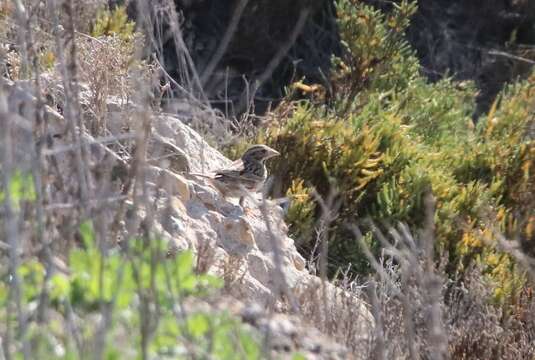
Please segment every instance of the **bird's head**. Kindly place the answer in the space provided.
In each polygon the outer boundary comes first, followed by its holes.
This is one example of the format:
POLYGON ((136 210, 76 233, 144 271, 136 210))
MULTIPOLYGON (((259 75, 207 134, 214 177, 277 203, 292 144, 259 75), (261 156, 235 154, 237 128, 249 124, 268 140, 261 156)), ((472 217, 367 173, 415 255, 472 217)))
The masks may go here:
POLYGON ((263 162, 268 159, 280 155, 279 152, 265 145, 253 145, 245 152, 241 158, 245 162, 250 161, 254 161, 263 162))

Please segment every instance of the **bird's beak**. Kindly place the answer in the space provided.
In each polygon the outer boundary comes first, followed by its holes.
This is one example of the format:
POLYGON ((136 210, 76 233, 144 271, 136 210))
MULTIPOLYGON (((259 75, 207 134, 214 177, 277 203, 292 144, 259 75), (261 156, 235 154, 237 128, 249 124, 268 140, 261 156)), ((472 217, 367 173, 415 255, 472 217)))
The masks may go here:
POLYGON ((280 155, 280 153, 279 152, 275 150, 270 148, 267 155, 267 158, 270 158, 275 157, 280 155))

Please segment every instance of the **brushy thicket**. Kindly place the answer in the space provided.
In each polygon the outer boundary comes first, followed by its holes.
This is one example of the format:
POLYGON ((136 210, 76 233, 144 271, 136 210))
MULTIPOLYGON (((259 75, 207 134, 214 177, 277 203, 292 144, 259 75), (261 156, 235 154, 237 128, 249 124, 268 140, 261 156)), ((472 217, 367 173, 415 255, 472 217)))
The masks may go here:
MULTIPOLYGON (((5 325, 0 332, 0 359, 68 359, 179 358, 256 359, 261 357, 262 348, 260 334, 234 314, 211 305, 215 297, 223 303, 219 290, 225 285, 224 279, 207 274, 202 262, 202 254, 184 251, 174 257, 168 254, 168 243, 155 234, 149 224, 144 235, 134 236, 121 247, 113 246, 118 239, 99 230, 98 215, 86 214, 89 218, 78 227, 75 209, 65 218, 50 216, 50 226, 59 232, 72 225, 71 235, 50 234, 49 229, 35 223, 35 209, 44 206, 38 195, 34 173, 19 170, 18 163, 10 174, 2 158, 0 165, 0 174, 4 175, 0 181, 0 321, 5 325), (13 236, 5 230, 12 223, 28 231, 13 236), (44 233, 55 241, 47 244, 39 243, 44 233), (69 225, 61 222, 70 216, 74 223, 69 225), (12 239, 20 248, 12 247, 12 239)), ((46 100, 48 105, 65 113, 68 106, 81 106, 80 120, 92 136, 107 135, 108 103, 110 97, 120 105, 143 95, 139 83, 151 84, 152 67, 140 58, 137 52, 143 48, 143 35, 134 31, 134 23, 127 18, 125 7, 118 7, 111 11, 93 2, 86 7, 86 1, 71 3, 70 13, 59 12, 57 8, 44 9, 36 4, 28 4, 28 25, 35 37, 31 55, 38 59, 32 68, 21 52, 16 33, 20 28, 16 21, 15 6, 0 4, 0 36, 10 39, 18 46, 0 48, 0 64, 3 76, 13 81, 30 82, 42 71, 51 82, 61 80, 65 72, 76 70, 80 99, 76 99, 61 86, 51 87, 46 100), (73 45, 77 51, 68 53, 53 42, 52 21, 44 20, 49 11, 66 19, 52 19, 59 22, 78 21, 74 26, 82 32, 59 39, 62 46, 73 45), (60 61, 72 61, 74 56, 77 65, 66 65, 60 61)), ((8 114, 3 113, 2 121, 9 122, 8 114)), ((6 143, 2 132, 1 147, 6 143)), ((67 186, 57 190, 68 192, 67 186)))
MULTIPOLYGON (((272 171, 280 182, 274 190, 279 195, 287 194, 291 200, 288 216, 292 233, 306 254, 317 249, 317 229, 312 225, 323 216, 317 197, 327 199, 334 194, 335 216, 329 227, 328 235, 331 275, 338 267, 352 264, 352 271, 364 274, 370 269, 347 226, 368 217, 388 223, 405 222, 414 230, 421 229, 424 216, 423 197, 430 190, 437 199, 436 228, 438 243, 437 256, 447 256, 447 273, 452 277, 460 277, 473 261, 483 264, 497 285, 496 294, 511 293, 520 280, 513 281, 515 266, 508 256, 496 250, 494 233, 499 232, 509 237, 521 239, 526 248, 532 248, 534 242, 535 204, 531 193, 535 187, 535 147, 532 132, 535 107, 535 76, 508 88, 496 101, 489 114, 474 125, 470 117, 474 107, 475 89, 471 83, 457 83, 449 79, 430 84, 419 72, 418 61, 402 36, 416 7, 413 2, 403 2, 391 13, 385 14, 354 0, 341 0, 337 5, 340 29, 347 50, 343 57, 335 60, 338 67, 328 105, 312 105, 307 101, 293 103, 290 113, 260 133, 256 141, 267 143, 285 155, 273 165, 272 171)), ((376 241, 368 237, 371 247, 378 250, 376 241)))
MULTIPOLYGON (((387 15, 355 0, 338 0, 337 7, 340 30, 346 48, 343 56, 332 60, 336 68, 330 88, 309 84, 322 95, 312 101, 286 101, 274 112, 277 118, 253 140, 266 143, 284 155, 273 163, 274 195, 287 195, 291 200, 287 215, 291 232, 305 255, 320 259, 318 241, 328 240, 330 275, 350 265, 352 273, 362 274, 377 271, 377 283, 360 284, 348 276, 339 283, 349 291, 361 285, 370 291, 367 299, 376 321, 375 350, 391 357, 408 358, 412 341, 426 359, 447 353, 453 358, 531 358, 534 351, 533 295, 525 276, 511 256, 501 251, 500 235, 519 240, 525 255, 535 255, 535 140, 535 76, 505 89, 487 115, 474 125, 471 119, 475 95, 473 84, 445 80, 430 84, 419 72, 419 63, 403 37, 416 4, 404 1, 387 15), (388 247, 369 233, 356 240, 355 224, 366 230, 374 225, 365 219, 372 218, 395 239, 407 238, 388 247), (431 246, 436 236, 435 262, 422 256, 422 248, 431 246), (430 192, 436 200, 433 225, 425 204, 430 192), (408 238, 403 223, 415 234, 427 226, 427 236, 408 238), (490 301, 513 306, 488 306, 490 301), (362 254, 369 247, 374 254, 362 254), (373 255, 382 263, 373 264, 373 255)), ((96 228, 98 221, 87 221, 79 228, 80 242, 59 256, 68 263, 68 271, 48 272, 45 263, 28 253, 13 273, 5 262, 0 265, 0 318, 10 334, 2 339, 7 355, 30 350, 37 358, 76 358, 86 354, 99 358, 178 358, 264 358, 260 335, 224 311, 208 313, 192 305, 201 304, 222 286, 222 280, 206 274, 188 251, 166 261, 163 243, 149 232, 131 239, 128 249, 106 249, 96 228), (21 293, 14 292, 13 274, 21 280, 21 293)), ((95 6, 78 29, 89 36, 77 37, 79 79, 88 85, 89 97, 81 115, 92 135, 106 135, 106 100, 111 96, 126 100, 137 95, 135 85, 150 74, 150 68, 134 56, 141 41, 123 9, 98 12, 95 6)), ((22 221, 34 213, 18 211, 38 207, 32 176, 15 171, 0 191, 0 203, 11 202, 22 221)), ((314 308, 307 317, 317 327, 355 351, 360 348, 344 333, 339 335, 332 319, 320 319, 314 308)), ((54 45, 45 35, 38 52, 42 69, 58 71, 54 45)), ((16 80, 29 76, 17 52, 9 48, 7 76, 16 80)), ((0 5, 2 19, 11 17, 12 7, 0 5)), ((307 90, 306 79, 294 88, 307 90)), ((234 158, 244 145, 231 150, 234 158)), ((345 323, 354 325, 355 319, 348 316, 345 323)))
MULTIPOLYGON (((257 335, 226 311, 210 312, 192 307, 185 312, 184 306, 191 299, 206 298, 224 285, 222 279, 199 272, 195 265, 195 255, 190 251, 182 252, 171 261, 166 258, 166 245, 161 239, 137 239, 130 244, 129 255, 127 259, 115 248, 104 253, 98 244, 91 222, 85 222, 80 228, 82 247, 70 251, 68 257, 69 271, 50 274, 42 262, 35 260, 26 261, 19 267, 18 274, 25 288, 20 295, 23 307, 38 306, 35 313, 38 318, 30 322, 25 335, 32 347, 31 353, 39 358, 53 358, 72 359, 81 358, 82 353, 92 353, 95 358, 117 359, 126 358, 147 358, 156 354, 161 358, 176 358, 185 353, 214 354, 219 359, 235 359, 238 350, 239 357, 254 359, 260 356, 261 349, 257 335), (100 312, 105 315, 100 325, 93 317, 100 312), (47 296, 50 308, 43 308, 42 296, 47 296)), ((0 282, 0 308, 9 309, 10 299, 9 282, 0 282)), ((20 182, 13 182, 22 192, 31 189, 20 182)), ((27 195, 13 200, 32 201, 27 195)))

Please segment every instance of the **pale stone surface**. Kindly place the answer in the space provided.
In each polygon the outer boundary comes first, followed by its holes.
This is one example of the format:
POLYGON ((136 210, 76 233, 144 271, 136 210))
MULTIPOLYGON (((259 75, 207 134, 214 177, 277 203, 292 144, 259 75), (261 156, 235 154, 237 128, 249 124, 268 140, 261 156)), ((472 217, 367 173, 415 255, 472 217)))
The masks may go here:
POLYGON ((189 166, 191 172, 202 173, 207 173, 229 165, 231 161, 211 147, 202 139, 200 135, 190 128, 182 123, 178 118, 170 115, 161 115, 154 118, 152 123, 154 132, 162 138, 166 138, 168 143, 172 144, 180 149, 187 158, 189 166))
POLYGON ((164 176, 164 182, 165 180, 164 188, 172 195, 178 197, 183 204, 191 199, 191 186, 186 179, 182 176, 165 169, 163 169, 160 175, 164 176))
MULTIPOLYGON (((274 255, 274 245, 280 257, 281 271, 290 296, 294 297, 303 314, 313 323, 324 321, 330 317, 341 326, 350 328, 354 341, 368 344, 370 331, 373 321, 365 303, 360 299, 308 273, 305 259, 298 253, 293 240, 287 236, 287 227, 283 220, 284 212, 275 202, 267 200, 265 202, 254 200, 262 197, 257 193, 246 200, 246 209, 240 209, 235 199, 225 199, 205 178, 185 175, 181 179, 191 184, 191 198, 184 203, 188 219, 188 226, 196 230, 196 238, 215 240, 214 245, 224 249, 223 264, 231 256, 234 260, 234 266, 230 266, 235 273, 229 287, 231 293, 238 298, 256 302, 262 306, 275 306, 279 299, 280 285, 277 280, 278 273, 274 255)), ((166 115, 165 121, 173 125, 162 126, 167 132, 167 138, 176 143, 183 151, 193 172, 221 168, 232 162, 210 147, 194 132, 185 125, 166 115), (187 146, 203 147, 202 153, 187 146)), ((279 329, 275 332, 283 334, 275 346, 286 348, 291 342, 283 330, 279 329)), ((221 256, 218 261, 213 262, 214 272, 225 275, 221 256)), ((311 347, 310 352, 321 351, 311 347)))
MULTIPOLYGON (((155 206, 155 229, 168 244, 169 256, 190 248, 202 258, 204 270, 224 277, 229 294, 240 300, 256 303, 264 308, 283 309, 288 301, 295 304, 305 320, 313 323, 323 321, 329 317, 347 321, 350 312, 357 323, 354 327, 364 343, 368 338, 372 324, 371 316, 362 300, 328 283, 324 283, 307 272, 305 259, 298 253, 293 240, 287 234, 288 228, 284 222, 284 212, 277 203, 269 200, 261 201, 261 194, 254 194, 246 200, 245 210, 241 208, 235 199, 225 199, 206 177, 190 175, 189 172, 206 174, 229 165, 233 162, 207 144, 201 136, 174 116, 153 114, 151 121, 152 126, 148 154, 149 166, 145 169, 146 183, 155 206), (325 300, 329 306, 322 306, 325 300)), ((88 185, 93 194, 101 197, 118 195, 122 184, 128 181, 129 158, 118 156, 113 147, 97 143, 85 133, 83 138, 90 144, 88 170, 91 174, 88 185), (99 181, 99 176, 118 171, 116 187, 103 187, 99 181)), ((70 190, 68 194, 52 181, 49 192, 53 201, 68 203, 79 187, 72 156, 67 156, 71 142, 66 120, 54 110, 46 106, 45 113, 49 120, 49 129, 53 142, 52 149, 67 149, 53 155, 70 190)), ((24 84, 3 83, 0 103, 19 123, 14 141, 30 143, 34 97, 24 84)), ((295 332, 293 320, 281 320, 274 323, 264 319, 264 326, 280 335, 272 346, 293 349, 296 342, 292 337, 295 332)), ((110 123, 111 128, 119 129, 124 127, 124 118, 111 116, 108 121, 117 120, 121 125, 110 123)), ((333 346, 334 351, 344 358, 344 351, 333 346)), ((126 217, 123 222, 126 229, 132 226, 126 217)), ((111 108, 116 112, 122 109, 117 103, 111 108)), ((27 156, 27 152, 20 152, 21 159, 27 156)))

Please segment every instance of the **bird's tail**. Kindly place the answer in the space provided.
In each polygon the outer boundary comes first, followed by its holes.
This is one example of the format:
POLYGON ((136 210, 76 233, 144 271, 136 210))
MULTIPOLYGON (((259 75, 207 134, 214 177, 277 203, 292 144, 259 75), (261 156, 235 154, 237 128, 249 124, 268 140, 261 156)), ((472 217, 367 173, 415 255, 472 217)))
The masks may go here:
POLYGON ((186 172, 182 174, 186 175, 197 176, 210 179, 212 179, 215 177, 212 175, 198 173, 186 172))

